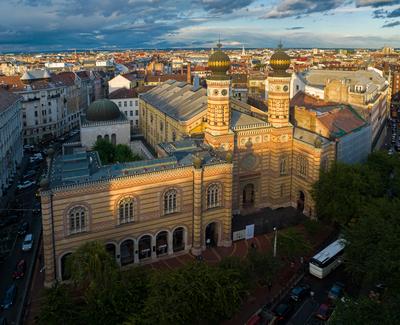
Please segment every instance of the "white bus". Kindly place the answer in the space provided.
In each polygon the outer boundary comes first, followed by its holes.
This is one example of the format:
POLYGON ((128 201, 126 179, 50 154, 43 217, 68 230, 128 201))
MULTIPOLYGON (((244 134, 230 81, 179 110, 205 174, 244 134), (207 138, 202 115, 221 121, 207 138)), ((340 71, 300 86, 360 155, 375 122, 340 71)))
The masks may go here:
POLYGON ((343 252, 345 247, 345 243, 344 239, 338 239, 329 245, 317 254, 310 260, 309 267, 309 273, 321 279, 328 275, 332 271, 341 264, 343 252))

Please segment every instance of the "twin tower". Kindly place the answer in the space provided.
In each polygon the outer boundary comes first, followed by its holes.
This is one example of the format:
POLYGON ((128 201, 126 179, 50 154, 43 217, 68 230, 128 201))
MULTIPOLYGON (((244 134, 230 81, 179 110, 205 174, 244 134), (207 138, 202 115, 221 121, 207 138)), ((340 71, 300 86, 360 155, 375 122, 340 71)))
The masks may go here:
MULTIPOLYGON (((208 125, 206 131, 206 140, 211 144, 219 145, 223 147, 231 147, 228 143, 231 136, 233 137, 233 133, 230 129, 230 120, 231 116, 230 107, 230 98, 231 82, 230 77, 227 73, 231 64, 229 57, 221 49, 221 44, 218 42, 218 50, 213 53, 209 58, 208 65, 212 72, 211 76, 207 80, 207 88, 208 102, 207 117, 208 125)), ((270 64, 273 70, 272 74, 268 76, 268 121, 273 128, 287 127, 289 124, 289 117, 290 85, 291 75, 286 72, 290 65, 290 57, 284 52, 280 46, 272 56, 270 60, 270 64)), ((223 148, 227 150, 233 148, 223 148)))

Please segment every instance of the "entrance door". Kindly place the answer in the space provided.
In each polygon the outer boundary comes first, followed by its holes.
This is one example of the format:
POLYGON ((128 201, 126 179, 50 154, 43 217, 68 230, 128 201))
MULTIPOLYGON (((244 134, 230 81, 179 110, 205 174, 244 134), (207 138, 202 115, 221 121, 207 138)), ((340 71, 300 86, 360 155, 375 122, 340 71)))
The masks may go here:
POLYGON ((248 208, 248 207, 252 207, 254 204, 255 191, 254 190, 254 185, 250 183, 251 184, 248 184, 244 187, 242 195, 243 195, 243 207, 248 208))
POLYGON ((305 203, 305 196, 303 191, 299 191, 297 203, 297 209, 299 212, 303 212, 305 203))
POLYGON ((218 241, 218 232, 217 223, 215 222, 211 222, 213 223, 208 224, 206 228, 205 235, 205 242, 207 247, 212 247, 217 245, 218 241))

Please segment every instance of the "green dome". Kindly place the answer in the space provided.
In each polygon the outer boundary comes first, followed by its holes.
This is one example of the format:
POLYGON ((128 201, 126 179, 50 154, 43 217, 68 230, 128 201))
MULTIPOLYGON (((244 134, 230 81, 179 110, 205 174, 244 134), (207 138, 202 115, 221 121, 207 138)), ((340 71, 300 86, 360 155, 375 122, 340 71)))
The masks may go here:
POLYGON ((221 45, 222 44, 218 43, 218 50, 211 54, 208 61, 208 66, 214 75, 220 75, 222 76, 227 74, 225 73, 229 70, 231 63, 231 62, 228 55, 224 53, 221 49, 221 45))
POLYGON ((114 120, 119 118, 121 113, 117 105, 113 102, 109 100, 105 99, 101 99, 91 103, 87 110, 86 115, 86 119, 89 121, 105 121, 114 120))
POLYGON ((291 63, 289 55, 288 55, 283 51, 282 46, 283 45, 279 45, 278 49, 275 52, 271 57, 270 60, 270 65, 275 73, 280 74, 285 74, 291 63))

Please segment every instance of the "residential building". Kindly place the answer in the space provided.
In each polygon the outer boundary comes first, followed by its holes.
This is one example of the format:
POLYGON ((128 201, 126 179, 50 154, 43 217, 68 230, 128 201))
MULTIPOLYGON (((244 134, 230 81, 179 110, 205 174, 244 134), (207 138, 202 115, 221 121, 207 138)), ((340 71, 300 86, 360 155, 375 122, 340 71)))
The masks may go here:
POLYGON ((22 138, 22 121, 21 104, 22 98, 18 95, 7 91, 0 87, 0 200, 6 190, 13 180, 16 173, 17 166, 19 166, 23 157, 22 138))

